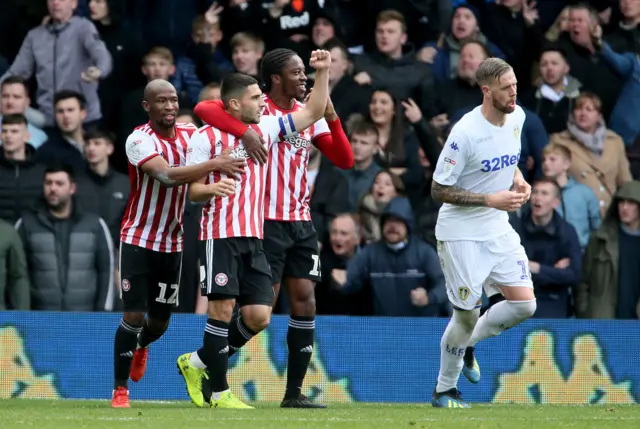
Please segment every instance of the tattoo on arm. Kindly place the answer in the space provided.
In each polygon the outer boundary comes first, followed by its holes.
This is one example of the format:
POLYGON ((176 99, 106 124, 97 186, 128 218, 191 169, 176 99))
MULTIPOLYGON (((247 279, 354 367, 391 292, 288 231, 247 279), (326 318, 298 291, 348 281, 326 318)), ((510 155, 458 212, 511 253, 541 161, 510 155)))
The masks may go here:
POLYGON ((479 194, 468 191, 455 186, 445 186, 433 181, 432 184, 432 196, 444 203, 461 206, 481 206, 486 207, 488 204, 488 196, 484 194, 479 194))
POLYGON ((171 179, 168 177, 168 173, 165 171, 155 171, 150 175, 167 187, 171 187, 176 185, 176 181, 171 179))

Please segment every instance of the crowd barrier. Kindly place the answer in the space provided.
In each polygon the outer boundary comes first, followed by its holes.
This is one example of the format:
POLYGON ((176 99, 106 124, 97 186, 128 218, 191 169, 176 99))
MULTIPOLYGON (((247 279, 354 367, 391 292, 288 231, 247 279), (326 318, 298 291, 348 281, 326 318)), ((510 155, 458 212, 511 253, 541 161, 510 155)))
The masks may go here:
MULTIPOLYGON (((477 356, 482 372, 482 381, 477 385, 471 385, 462 377, 458 387, 470 402, 521 403, 619 404, 640 402, 640 321, 535 320, 524 323, 478 345, 477 356)), ((318 317, 316 343, 304 390, 307 395, 319 401, 334 402, 422 402, 429 401, 438 373, 440 337, 447 323, 446 319, 414 319, 318 317)), ((105 399, 111 396, 113 373, 113 340, 120 316, 116 314, 93 313, 0 312, 0 397, 105 399)), ((275 316, 268 330, 255 338, 230 361, 229 379, 231 387, 239 396, 251 401, 280 401, 286 380, 286 343, 287 317, 275 316)), ((173 316, 171 326, 163 338, 151 346, 147 372, 139 383, 130 383, 131 398, 138 400, 187 400, 185 387, 176 367, 176 359, 180 354, 198 349, 201 345, 206 317, 182 314, 173 316)))

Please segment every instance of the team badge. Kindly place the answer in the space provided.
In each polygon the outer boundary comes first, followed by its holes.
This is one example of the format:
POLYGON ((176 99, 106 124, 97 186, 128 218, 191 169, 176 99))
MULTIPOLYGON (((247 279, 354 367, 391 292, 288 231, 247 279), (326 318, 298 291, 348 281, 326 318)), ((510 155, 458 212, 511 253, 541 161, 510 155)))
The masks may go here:
POLYGON ((458 288, 458 294, 461 300, 466 301, 466 300, 469 296, 469 290, 467 287, 463 286, 462 286, 458 288))
POLYGON ((228 278, 226 274, 222 273, 218 273, 215 277, 215 281, 218 286, 225 286, 228 282, 228 278))
POLYGON ((123 279, 121 283, 121 289, 125 292, 129 291, 130 289, 130 283, 127 279, 123 279))
POLYGON ((515 125, 513 133, 514 133, 514 136, 517 140, 520 136, 520 127, 517 125, 515 125))

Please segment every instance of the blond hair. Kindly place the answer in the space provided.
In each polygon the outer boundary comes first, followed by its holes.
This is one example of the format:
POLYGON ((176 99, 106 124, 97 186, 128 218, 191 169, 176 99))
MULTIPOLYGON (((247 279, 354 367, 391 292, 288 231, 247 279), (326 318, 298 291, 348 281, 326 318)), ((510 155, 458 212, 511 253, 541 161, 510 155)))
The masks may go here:
POLYGON ((476 80, 480 86, 487 85, 498 79, 513 68, 505 61, 498 58, 492 57, 486 59, 481 63, 476 72, 476 80))
POLYGON ((572 155, 570 149, 563 145, 555 143, 549 143, 544 147, 542 152, 543 156, 548 156, 555 153, 559 154, 569 161, 572 161, 572 155))

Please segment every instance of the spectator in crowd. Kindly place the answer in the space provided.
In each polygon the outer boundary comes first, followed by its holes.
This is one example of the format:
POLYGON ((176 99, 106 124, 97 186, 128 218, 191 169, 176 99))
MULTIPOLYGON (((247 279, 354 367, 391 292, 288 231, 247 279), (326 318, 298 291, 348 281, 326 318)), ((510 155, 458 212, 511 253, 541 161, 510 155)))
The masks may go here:
POLYGON ((358 206, 357 212, 359 216, 362 230, 361 236, 364 244, 366 244, 378 241, 382 238, 381 219, 389 203, 396 197, 404 195, 405 191, 404 186, 399 178, 391 172, 387 170, 381 170, 375 176, 371 187, 368 193, 364 195, 358 206))
POLYGON ((82 212, 73 202, 76 186, 73 170, 68 166, 51 166, 45 171, 43 188, 44 194, 44 205, 36 212, 26 214, 15 224, 24 245, 29 270, 31 289, 31 309, 36 310, 59 311, 108 311, 113 308, 114 298, 114 247, 108 227, 102 219, 95 215, 82 212))
POLYGON ((487 38, 493 41, 505 56, 505 60, 512 66, 518 79, 518 91, 528 88, 531 84, 531 70, 539 49, 539 45, 543 37, 539 21, 539 15, 535 2, 519 0, 504 0, 489 3, 483 0, 469 0, 478 6, 482 18, 481 25, 487 38))
POLYGON ((90 0, 88 4, 90 12, 89 16, 92 21, 112 58, 112 72, 99 84, 98 93, 101 105, 102 117, 101 126, 111 130, 117 129, 123 97, 126 92, 134 89, 143 83, 143 78, 140 73, 140 59, 144 52, 144 44, 140 33, 137 28, 133 28, 125 23, 126 0, 90 0))
POLYGON ((310 198, 309 202, 312 220, 321 247, 328 238, 330 225, 332 221, 338 214, 346 212, 350 209, 349 202, 349 183, 342 171, 332 164, 313 144, 310 149, 307 171, 307 186, 309 190, 310 198))
POLYGON ((551 26, 550 26, 545 34, 545 39, 550 42, 554 42, 558 40, 561 35, 569 31, 569 17, 570 7, 566 5, 558 15, 551 26))
POLYGON ((114 242, 119 242, 120 228, 128 200, 130 189, 129 178, 125 175, 114 170, 110 163, 109 158, 114 152, 113 138, 110 134, 100 130, 92 129, 85 134, 85 143, 84 151, 87 162, 87 167, 85 171, 78 173, 84 173, 77 182, 76 200, 83 211, 95 214, 105 221, 110 231, 114 242))
POLYGON ((603 119, 601 101, 597 95, 584 91, 576 100, 571 117, 567 125, 567 129, 560 133, 553 134, 550 139, 550 143, 561 144, 571 151, 572 164, 568 173, 578 181, 590 187, 598 198, 602 215, 604 215, 618 187, 631 179, 630 169, 623 142, 619 135, 607 129, 603 119))
POLYGON ((56 93, 54 97, 56 129, 52 131, 48 140, 37 150, 37 157, 40 162, 47 164, 54 164, 62 162, 69 164, 76 173, 83 173, 86 167, 84 152, 85 142, 83 124, 87 114, 85 97, 80 93, 66 90, 56 93))
POLYGON ((4 80, 0 86, 1 93, 0 116, 0 122, 3 115, 20 114, 26 116, 28 123, 29 143, 36 149, 42 145, 47 139, 47 134, 33 123, 36 122, 44 122, 44 117, 40 118, 42 115, 36 110, 30 107, 31 102, 28 87, 26 82, 22 77, 12 76, 4 80))
POLYGON ((223 35, 216 15, 215 22, 209 22, 204 15, 199 15, 194 20, 192 26, 192 43, 188 46, 184 55, 177 57, 176 62, 176 71, 171 80, 178 93, 182 93, 185 99, 192 105, 196 104, 204 84, 211 82, 220 82, 226 73, 230 73, 234 67, 218 47, 223 35))
POLYGON ((422 172, 418 160, 417 153, 419 146, 419 142, 415 133, 405 122, 403 108, 398 98, 388 89, 377 89, 372 95, 369 105, 369 113, 367 118, 375 125, 378 131, 378 150, 375 157, 376 161, 381 167, 390 169, 395 174, 399 176, 407 189, 419 188, 422 181, 422 172))
MULTIPOLYGON (((577 234, 574 228, 561 217, 557 210, 561 197, 561 191, 557 183, 551 179, 542 179, 534 183, 531 196, 531 203, 523 208, 520 217, 511 217, 512 224, 520 239, 529 260, 529 267, 538 305, 534 318, 566 318, 572 315, 570 300, 572 289, 576 287, 580 280, 582 256, 577 234)), ((523 265, 523 276, 527 276, 526 269, 523 265)))
POLYGON ((599 229, 602 221, 599 202, 594 192, 587 186, 577 181, 568 174, 571 169, 572 159, 571 151, 565 146, 551 143, 543 150, 543 172, 544 176, 555 181, 561 189, 560 202, 556 209, 560 216, 576 229, 581 249, 585 250, 591 233, 599 229))
POLYGON ((321 260, 322 281, 316 285, 316 300, 317 314, 359 315, 366 316, 373 314, 370 291, 367 287, 349 296, 340 293, 341 285, 336 283, 333 277, 333 271, 344 272, 350 259, 354 257, 360 249, 359 225, 354 215, 346 213, 335 217, 331 223, 329 237, 329 244, 322 247, 320 256, 321 260))
POLYGON ((258 37, 250 33, 236 33, 231 39, 232 61, 235 71, 246 74, 261 82, 259 67, 260 61, 264 53, 265 45, 263 41, 258 37))
MULTIPOLYGON (((423 168, 424 174, 424 185, 421 193, 416 195, 413 200, 410 199, 414 212, 414 216, 416 228, 415 234, 421 238, 436 249, 437 244, 437 240, 435 236, 435 228, 437 221, 438 213, 442 203, 431 197, 431 190, 433 171, 437 162, 437 158, 430 158, 426 155, 424 150, 420 147, 419 154, 420 163, 423 168)), ((432 140, 437 141, 433 136, 432 140)))
POLYGON ((372 287, 374 315, 390 317, 436 317, 441 315, 441 308, 447 301, 444 278, 436 251, 429 245, 413 235, 413 221, 410 204, 406 198, 400 197, 391 201, 381 219, 382 239, 367 246, 349 261, 346 276, 344 271, 334 270, 333 275, 335 281, 343 286, 340 291, 346 295, 359 291, 368 283, 372 287))
POLYGON ((450 31, 448 34, 441 36, 437 42, 429 42, 422 48, 418 54, 418 59, 424 62, 431 64, 431 69, 435 78, 440 82, 444 82, 457 76, 460 53, 460 47, 463 42, 467 40, 477 40, 487 47, 490 54, 495 57, 504 58, 504 55, 497 46, 489 41, 480 28, 480 14, 477 8, 469 4, 463 4, 458 6, 453 10, 450 31))
POLYGON ((460 47, 460 55, 457 68, 457 77, 444 81, 439 85, 437 90, 438 96, 438 115, 431 119, 431 123, 433 127, 441 132, 449 125, 449 119, 462 109, 469 110, 482 103, 482 92, 477 83, 476 78, 476 72, 481 62, 490 56, 486 46, 477 40, 470 40, 463 43, 460 47))
POLYGON ((602 42, 602 29, 598 26, 594 35, 594 44, 600 51, 602 57, 607 64, 620 76, 623 81, 623 85, 622 90, 613 110, 609 123, 612 130, 620 135, 627 147, 633 146, 635 142, 640 139, 640 120, 637 119, 640 112, 640 81, 637 76, 640 76, 640 44, 637 51, 618 54, 606 43, 602 42))
POLYGON ((601 111, 604 118, 608 119, 611 113, 621 88, 621 81, 606 63, 597 59, 598 54, 593 44, 592 31, 598 23, 598 16, 596 11, 586 4, 579 4, 571 7, 570 12, 570 31, 559 38, 558 43, 565 54, 572 74, 583 86, 583 90, 594 93, 600 98, 602 106, 601 111))
POLYGON ((211 82, 203 87, 198 97, 198 102, 205 101, 221 100, 221 82, 211 82))
POLYGON ((376 176, 382 169, 375 161, 375 155, 378 150, 378 130, 373 123, 363 117, 355 116, 347 125, 354 158, 354 165, 352 169, 344 171, 348 181, 349 191, 349 210, 353 212, 357 209, 359 203, 364 195, 370 190, 376 176))
POLYGON ((406 23, 403 15, 394 10, 387 10, 378 14, 375 37, 377 50, 371 53, 354 56, 354 79, 360 85, 369 85, 374 88, 387 87, 400 101, 411 97, 417 101, 424 114, 430 119, 435 113, 434 84, 433 76, 427 65, 417 60, 411 45, 407 44, 406 23))
POLYGON ((2 121, 0 138, 3 143, 0 147, 0 218, 13 224, 26 212, 34 208, 42 193, 42 180, 44 173, 44 165, 36 161, 36 152, 34 148, 29 142, 29 136, 26 118, 21 114, 10 114, 3 116, 2 121))
POLYGON ((0 221, 0 311, 9 310, 30 310, 31 306, 29 278, 27 270, 27 265, 22 242, 18 234, 11 224, 1 219, 0 221))
POLYGON ((570 74, 570 69, 564 53, 557 45, 547 45, 542 50, 539 63, 539 70, 542 82, 534 89, 526 92, 521 99, 524 106, 533 111, 540 117, 548 133, 559 133, 566 129, 567 123, 571 115, 575 101, 580 93, 581 83, 570 74))
POLYGON ((18 76, 28 80, 35 72, 38 88, 37 102, 40 110, 45 116, 47 126, 53 126, 56 121, 54 112, 55 94, 62 90, 72 90, 81 93, 86 101, 87 109, 85 120, 89 123, 100 120, 102 116, 98 91, 98 81, 108 76, 112 68, 112 58, 93 24, 86 18, 74 16, 77 0, 57 0, 48 2, 49 17, 39 26, 30 31, 24 41, 16 58, 10 68, 0 80, 4 81, 8 76, 18 76))
POLYGON ((640 52, 640 3, 636 0, 619 0, 619 8, 622 15, 622 18, 612 33, 608 35, 607 40, 614 51, 622 53, 627 52, 640 52))
POLYGON ((363 115, 367 114, 369 101, 371 97, 371 92, 370 87, 358 85, 353 79, 351 72, 352 65, 349 60, 347 49, 340 40, 334 38, 327 41, 322 48, 329 51, 331 55, 330 82, 330 93, 335 110, 339 117, 344 118, 348 118, 353 114, 358 113, 363 115))
POLYGON ((575 299, 578 317, 594 319, 640 319, 640 265, 637 260, 640 249, 640 181, 625 182, 618 190, 605 218, 601 229, 591 236, 583 261, 582 281, 578 287, 575 299))

